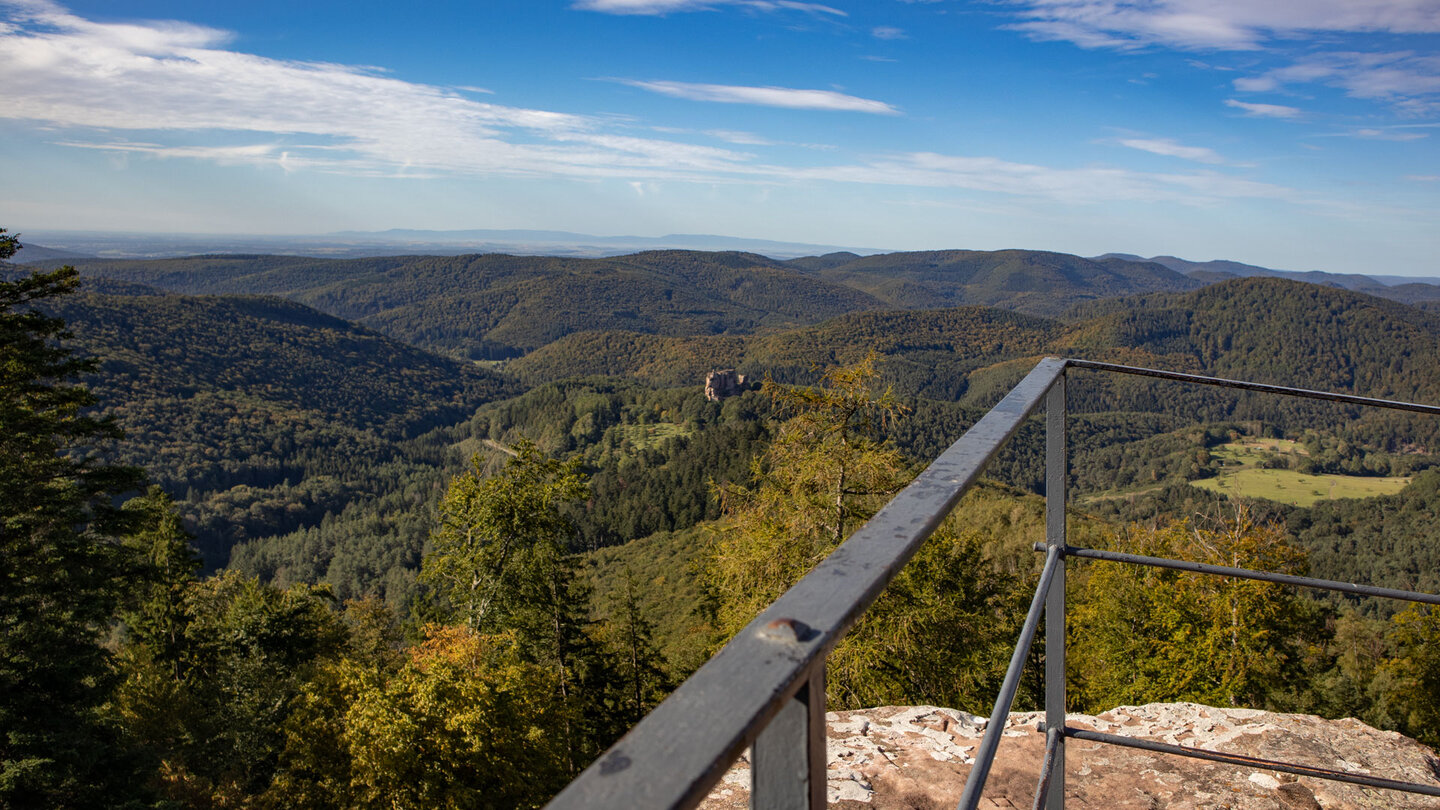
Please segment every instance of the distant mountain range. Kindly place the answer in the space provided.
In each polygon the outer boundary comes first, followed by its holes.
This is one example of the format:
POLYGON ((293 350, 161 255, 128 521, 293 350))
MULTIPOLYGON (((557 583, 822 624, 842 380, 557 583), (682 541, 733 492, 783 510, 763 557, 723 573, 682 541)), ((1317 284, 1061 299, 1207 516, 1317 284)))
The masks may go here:
POLYGON ((656 250, 603 258, 490 254, 397 256, 343 259, 274 255, 211 255, 145 260, 55 258, 42 264, 72 263, 85 274, 188 294, 265 294, 285 297, 423 348, 473 360, 500 360, 520 356, 577 331, 608 330, 663 336, 739 335, 795 327, 859 311, 935 309, 960 306, 996 307, 1049 318, 1079 318, 1087 306, 1117 298, 1192 291, 1239 275, 1279 277, 1386 298, 1421 308, 1440 308, 1440 285, 1417 283, 1386 285, 1368 276, 1282 272, 1231 262, 1193 263, 1167 256, 1151 260, 1117 254, 1091 258, 1044 251, 925 251, 862 255, 846 250, 782 261, 751 252, 656 250))
MULTIPOLYGON (((799 264, 812 271, 829 270, 875 254, 915 257, 957 254, 1068 255, 1030 250, 968 251, 963 250, 890 252, 876 248, 849 247, 704 234, 672 234, 655 237, 629 235, 603 236, 566 231, 531 229, 474 229, 436 230, 395 228, 381 231, 342 231, 318 235, 148 234, 72 231, 26 231, 23 248, 13 259, 18 263, 91 258, 124 259, 174 258, 210 254, 263 254, 337 258, 494 253, 514 255, 601 258, 657 250, 734 251, 752 253, 779 260, 802 260, 799 264)), ((1425 290, 1386 293, 1382 290, 1413 284, 1440 285, 1440 277, 1414 277, 1383 274, 1342 274, 1280 270, 1226 260, 1198 262, 1167 255, 1146 258, 1133 254, 1113 252, 1089 258, 1102 264, 1111 260, 1156 264, 1204 283, 1239 277, 1279 277, 1335 286, 1406 301, 1433 300, 1425 290)), ((877 267, 861 265, 850 269, 873 272, 877 267)))
POLYGON ((860 254, 881 252, 877 249, 698 234, 673 234, 656 237, 632 236, 604 236, 552 230, 434 230, 392 229, 383 231, 347 231, 318 235, 170 234, 138 234, 101 232, 27 231, 22 235, 25 246, 13 260, 21 263, 60 258, 87 257, 121 259, 171 258, 204 254, 279 254, 339 258, 355 258, 400 255, 454 255, 486 253, 580 257, 606 257, 649 250, 672 249, 750 252, 783 259, 847 250, 860 254))
POLYGON ((1414 277, 1387 275, 1338 274, 1317 271, 1302 272, 1279 270, 1225 260, 1197 262, 1166 255, 1145 258, 1132 254, 1108 253, 1094 258, 1098 260, 1113 259, 1153 262, 1206 283, 1241 277, 1275 277, 1339 287, 1398 300, 1405 300, 1384 291, 1389 288, 1403 287, 1411 284, 1440 285, 1440 277, 1414 277))

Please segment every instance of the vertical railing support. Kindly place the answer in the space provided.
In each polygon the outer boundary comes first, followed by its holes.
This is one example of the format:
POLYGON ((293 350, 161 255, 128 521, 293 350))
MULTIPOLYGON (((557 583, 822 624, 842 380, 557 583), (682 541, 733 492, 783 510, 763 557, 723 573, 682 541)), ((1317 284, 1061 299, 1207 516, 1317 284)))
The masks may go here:
POLYGON ((1045 810, 1065 810, 1065 742, 1064 735, 1066 708, 1065 679, 1066 614, 1065 593, 1066 583, 1063 550, 1066 545, 1066 500, 1067 478, 1066 415, 1066 376, 1062 373, 1050 388, 1046 402, 1046 549, 1061 548, 1061 556, 1046 596, 1045 705, 1047 729, 1060 730, 1056 744, 1045 810))
POLYGON ((826 803, 826 740, 824 663, 822 659, 796 694, 790 698, 758 736, 752 748, 752 785, 750 806, 756 810, 824 810, 826 803))

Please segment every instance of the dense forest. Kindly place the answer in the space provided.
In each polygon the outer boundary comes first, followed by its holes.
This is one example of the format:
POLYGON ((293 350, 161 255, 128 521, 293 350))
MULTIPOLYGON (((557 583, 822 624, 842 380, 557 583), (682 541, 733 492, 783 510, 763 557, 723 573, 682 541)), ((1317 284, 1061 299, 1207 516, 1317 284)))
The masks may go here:
MULTIPOLYGON (((34 273, 6 266, 0 279, 0 412, 4 651, 0 658, 0 807, 537 807, 971 425, 1045 354, 1060 354, 1376 396, 1440 403, 1440 318, 1359 292, 1267 277, 1204 283, 1155 263, 1020 251, 827 256, 781 262, 750 254, 661 251, 601 260, 475 256, 326 260, 258 255, 105 263, 34 273), (708 401, 700 383, 715 368, 737 368, 751 380, 737 395, 708 401)), ((1426 418, 1077 371, 1070 376, 1071 543, 1434 591, 1440 559, 1429 541, 1440 511, 1440 426, 1426 418), (1261 499, 1218 495, 1212 484, 1251 480, 1277 487, 1261 499), (1343 497, 1383 481, 1391 494, 1343 497)), ((1387 602, 1321 597, 1267 585, 1077 562, 1071 582, 1071 700, 1082 711, 1162 699, 1351 716, 1440 744, 1440 614, 1387 602)), ((1038 569, 1031 543, 1043 537, 1043 432, 1033 419, 830 659, 829 701, 839 707, 922 702, 987 713, 1038 569)), ((1020 704, 1037 706, 1039 683, 1026 680, 1020 704)))

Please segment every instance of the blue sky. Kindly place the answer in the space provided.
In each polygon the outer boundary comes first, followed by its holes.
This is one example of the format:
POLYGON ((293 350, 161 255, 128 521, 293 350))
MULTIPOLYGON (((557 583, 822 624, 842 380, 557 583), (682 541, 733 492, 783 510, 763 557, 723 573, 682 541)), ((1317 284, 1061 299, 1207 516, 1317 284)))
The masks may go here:
POLYGON ((1025 247, 1091 255, 1111 251, 1241 260, 1286 269, 1440 276, 1440 0, 894 0, 807 2, 792 0, 476 0, 414 4, 251 0, 241 3, 0 0, 0 137, 5 163, 0 225, 10 229, 299 234, 378 229, 546 228, 610 235, 704 233, 892 249, 1025 247))

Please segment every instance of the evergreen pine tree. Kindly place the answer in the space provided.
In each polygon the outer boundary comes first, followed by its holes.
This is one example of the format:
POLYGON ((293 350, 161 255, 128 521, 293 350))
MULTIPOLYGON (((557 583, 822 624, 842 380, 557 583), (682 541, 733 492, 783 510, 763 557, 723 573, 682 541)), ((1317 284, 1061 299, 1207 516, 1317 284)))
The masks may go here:
MULTIPOLYGON (((0 807, 116 806, 123 798, 124 769, 118 766, 114 736, 97 711, 112 686, 110 658, 99 637, 110 626, 135 566, 133 551, 119 541, 125 520, 111 504, 114 495, 139 485, 139 471, 105 464, 92 449, 99 442, 119 436, 114 425, 85 413, 96 400, 85 387, 68 382, 94 367, 94 362, 76 358, 56 342, 68 336, 62 320, 37 311, 36 305, 78 287, 77 271, 69 267, 0 281, 0 807)), ((20 245, 0 228, 0 260, 11 257, 20 245)))

